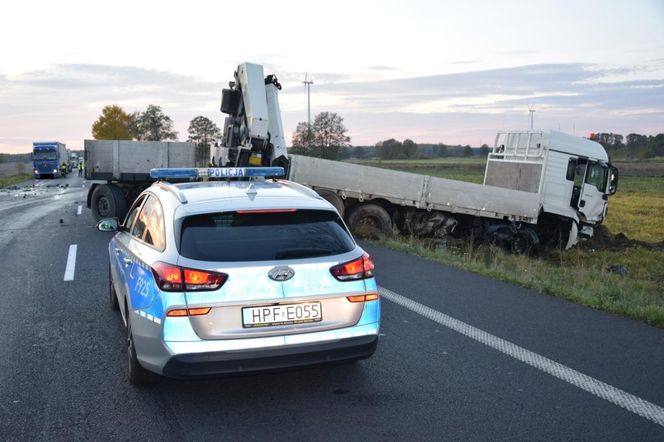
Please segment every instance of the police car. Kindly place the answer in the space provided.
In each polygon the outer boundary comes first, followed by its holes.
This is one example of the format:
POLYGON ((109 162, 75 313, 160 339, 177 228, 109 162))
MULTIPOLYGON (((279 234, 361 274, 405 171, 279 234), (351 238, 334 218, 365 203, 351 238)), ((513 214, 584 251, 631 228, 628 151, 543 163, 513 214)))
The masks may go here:
POLYGON ((380 303, 372 260, 355 242, 334 207, 308 187, 273 177, 284 173, 282 168, 214 168, 210 169, 152 169, 151 175, 159 180, 139 195, 121 225, 114 219, 103 219, 97 224, 100 231, 117 231, 109 244, 109 295, 111 307, 119 309, 127 331, 128 378, 132 384, 141 384, 152 380, 154 373, 175 378, 204 377, 357 360, 371 356, 376 348, 380 323, 380 303), (202 176, 227 178, 222 180, 192 181, 174 184, 164 181, 202 176))

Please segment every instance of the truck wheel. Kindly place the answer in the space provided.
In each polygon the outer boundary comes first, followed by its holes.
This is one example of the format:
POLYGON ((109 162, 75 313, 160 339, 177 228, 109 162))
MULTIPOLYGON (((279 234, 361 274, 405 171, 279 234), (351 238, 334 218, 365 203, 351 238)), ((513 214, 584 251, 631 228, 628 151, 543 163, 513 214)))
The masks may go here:
POLYGON ((367 233, 372 234, 379 233, 387 235, 392 234, 392 221, 388 212, 381 206, 374 204, 363 204, 352 211, 348 218, 348 223, 351 229, 360 233, 367 233))
POLYGON ((116 206, 116 216, 121 224, 123 221, 129 209, 127 199, 124 194, 121 188, 114 185, 110 185, 111 190, 113 193, 116 206))
POLYGON ((514 233, 511 242, 511 249, 513 253, 527 256, 534 252, 535 248, 539 242, 539 240, 536 233, 529 229, 521 229, 514 233))
POLYGON ((327 201, 334 206, 338 213, 343 218, 345 214, 345 208, 344 203, 341 197, 335 193, 330 191, 322 190, 316 192, 327 201))
POLYGON ((98 221, 103 218, 115 217, 122 221, 127 211, 127 202, 120 188, 112 184, 109 185, 103 184, 95 187, 91 200, 91 208, 96 221, 98 221))

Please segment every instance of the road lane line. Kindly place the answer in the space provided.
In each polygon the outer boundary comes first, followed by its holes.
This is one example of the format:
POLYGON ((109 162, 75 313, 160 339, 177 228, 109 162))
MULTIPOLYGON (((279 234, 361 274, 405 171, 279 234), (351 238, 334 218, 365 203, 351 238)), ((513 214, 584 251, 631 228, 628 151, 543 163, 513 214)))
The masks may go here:
POLYGON ((82 212, 82 205, 78 205, 77 210, 77 216, 80 216, 82 212))
POLYGON ((447 327, 461 334, 490 347, 594 395, 610 402, 664 427, 664 408, 633 395, 552 360, 484 331, 387 289, 379 286, 379 292, 382 297, 391 301, 439 324, 447 327))
POLYGON ((76 261, 77 245, 72 243, 69 248, 68 256, 64 276, 64 281, 73 281, 74 279, 76 261))

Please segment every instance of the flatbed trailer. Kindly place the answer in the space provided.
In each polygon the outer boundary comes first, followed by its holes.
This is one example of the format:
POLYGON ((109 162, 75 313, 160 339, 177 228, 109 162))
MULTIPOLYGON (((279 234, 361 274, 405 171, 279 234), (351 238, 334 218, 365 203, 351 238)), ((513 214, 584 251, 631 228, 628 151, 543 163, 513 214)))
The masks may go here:
MULTIPOLYGON (((479 184, 298 155, 288 155, 288 178, 313 189, 335 206, 351 228, 363 226, 385 233, 393 232, 395 228, 404 233, 439 238, 472 230, 475 238, 502 244, 519 253, 525 253, 542 242, 569 247, 574 246, 579 235, 592 236, 593 227, 601 223, 606 216, 607 196, 617 190, 617 170, 608 164, 606 153, 600 145, 591 141, 557 132, 519 131, 498 133, 494 148, 488 156, 484 184, 479 184)), ((208 167, 207 152, 202 152, 194 143, 85 140, 85 170, 87 179, 94 180, 88 193, 87 206, 91 208, 96 219, 114 216, 122 219, 137 195, 154 181, 149 174, 151 168, 184 167, 208 167)))

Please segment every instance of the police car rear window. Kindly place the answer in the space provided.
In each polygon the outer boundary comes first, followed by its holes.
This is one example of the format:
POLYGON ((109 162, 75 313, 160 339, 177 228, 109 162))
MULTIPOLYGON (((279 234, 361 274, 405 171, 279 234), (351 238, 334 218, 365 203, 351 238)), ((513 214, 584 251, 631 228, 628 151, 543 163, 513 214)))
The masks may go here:
POLYGON ((336 213, 331 211, 315 210, 298 210, 287 212, 252 212, 246 213, 228 212, 204 214, 187 217, 182 222, 180 242, 180 254, 185 257, 198 260, 231 262, 299 259, 334 255, 349 252, 355 247, 353 241, 336 213))

